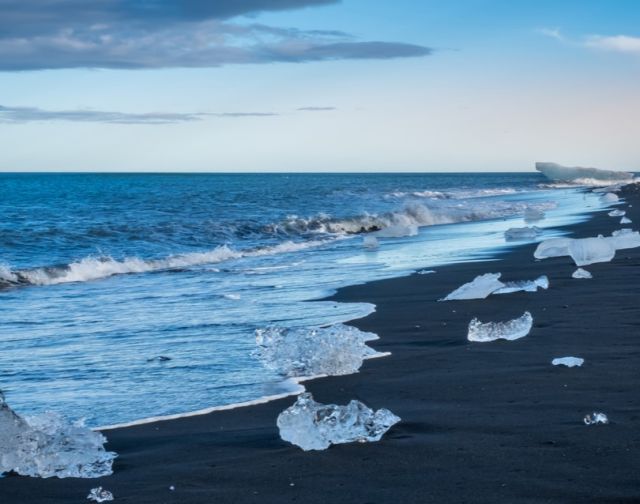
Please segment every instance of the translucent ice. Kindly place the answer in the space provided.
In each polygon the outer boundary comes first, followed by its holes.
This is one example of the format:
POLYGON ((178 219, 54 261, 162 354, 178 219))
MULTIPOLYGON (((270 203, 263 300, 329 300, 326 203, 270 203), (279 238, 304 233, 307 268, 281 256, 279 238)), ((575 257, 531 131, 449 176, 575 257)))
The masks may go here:
POLYGON ((616 248, 610 240, 600 237, 596 238, 573 239, 568 246, 569 254, 572 258, 577 266, 583 266, 603 262, 608 262, 612 260, 615 255, 616 248))
POLYGON ((619 201, 619 197, 614 193, 609 192, 609 193, 604 194, 601 198, 603 202, 608 203, 615 203, 619 201))
POLYGON ((476 317, 471 321, 468 328, 468 340, 475 342, 488 342, 500 339, 511 340, 515 340, 527 336, 532 328, 533 318, 529 312, 525 312, 521 317, 505 322, 496 322, 482 323, 476 317))
POLYGON ((501 273, 489 273, 477 276, 474 280, 463 285, 446 296, 442 301, 457 300, 479 299, 483 299, 487 297, 495 291, 505 286, 506 285, 499 280, 501 273))
POLYGON ((0 474, 13 471, 20 475, 46 478, 54 476, 61 478, 71 477, 86 478, 93 478, 110 475, 113 461, 116 455, 110 452, 106 452, 103 446, 107 439, 100 433, 93 431, 79 424, 69 424, 59 414, 47 413, 33 417, 23 418, 15 414, 0 395, 0 474))
POLYGON ((611 217, 620 217, 624 216, 626 212, 622 210, 616 209, 611 211, 607 214, 611 217))
POLYGON ((595 412, 586 415, 583 420, 586 425, 607 424, 609 423, 608 417, 605 413, 599 412, 595 412))
POLYGON ((621 221, 620 219, 620 224, 628 224, 632 223, 631 219, 625 216, 626 217, 622 217, 621 221))
POLYGON ((571 238, 551 238, 553 239, 546 240, 540 243, 537 247, 534 253, 534 257, 538 259, 542 259, 569 255, 568 247, 572 240, 571 238))
POLYGON ((341 375, 355 373, 361 367, 363 359, 379 354, 364 343, 379 338, 375 334, 361 331, 351 326, 338 324, 327 327, 306 329, 286 329, 274 327, 256 330, 256 342, 258 347, 253 353, 267 367, 285 376, 296 377, 323 375, 341 375))
POLYGON ((538 288, 548 289, 549 285, 549 281, 547 275, 543 275, 532 281, 525 280, 521 281, 505 282, 503 287, 496 290, 491 294, 506 294, 520 291, 531 292, 536 292, 538 288))
POLYGON ((510 228, 504 232, 506 241, 527 240, 531 240, 536 238, 540 234, 541 230, 535 226, 531 227, 510 228))
POLYGON ((552 365, 556 366, 561 365, 568 367, 580 367, 584 363, 584 359, 575 357, 564 357, 562 358, 554 358, 552 361, 552 365))
POLYGON ((363 242, 363 247, 367 249, 373 249, 378 248, 379 244, 378 239, 374 236, 368 235, 370 236, 364 236, 363 239, 362 244, 363 242))
POLYGON ((332 444, 378 441, 389 428, 401 420, 387 409, 380 409, 375 412, 359 401, 353 400, 346 406, 340 406, 332 404, 325 405, 315 402, 310 393, 304 393, 297 397, 296 403, 282 412, 277 419, 277 425, 282 439, 298 446, 304 450, 324 450, 332 444))
POLYGON ((110 491, 106 490, 101 487, 97 487, 92 489, 87 497, 87 501, 88 500, 100 503, 104 502, 113 501, 114 499, 113 495, 110 491))
POLYGON ((629 229, 621 229, 613 232, 611 237, 604 238, 617 250, 620 250, 633 248, 640 247, 640 233, 629 229))
POLYGON ((583 269, 584 268, 578 268, 573 272, 572 277, 572 278, 577 279, 590 279, 592 278, 592 274, 588 271, 583 269))
POLYGON ((527 222, 533 222, 541 220, 545 218, 545 213, 541 210, 531 207, 527 207, 524 213, 524 220, 527 222))

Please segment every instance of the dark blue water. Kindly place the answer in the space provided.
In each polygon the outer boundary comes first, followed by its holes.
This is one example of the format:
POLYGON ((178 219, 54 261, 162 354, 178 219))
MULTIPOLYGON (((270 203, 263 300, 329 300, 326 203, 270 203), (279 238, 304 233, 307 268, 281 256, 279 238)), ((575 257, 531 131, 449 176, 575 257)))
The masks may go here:
POLYGON ((371 305, 302 301, 322 297, 341 285, 408 273, 419 268, 486 257, 505 244, 503 234, 506 228, 525 225, 521 217, 527 206, 545 210, 548 217, 536 225, 549 229, 581 218, 585 196, 572 189, 550 189, 539 174, 25 174, 0 174, 0 385, 14 408, 24 413, 52 409, 101 425, 249 400, 284 391, 291 386, 251 357, 255 329, 267 326, 306 327, 342 321, 367 314, 371 305), (362 247, 362 235, 383 229, 398 237, 380 238, 380 247, 373 252, 362 247), (171 360, 152 360, 162 354, 171 360))

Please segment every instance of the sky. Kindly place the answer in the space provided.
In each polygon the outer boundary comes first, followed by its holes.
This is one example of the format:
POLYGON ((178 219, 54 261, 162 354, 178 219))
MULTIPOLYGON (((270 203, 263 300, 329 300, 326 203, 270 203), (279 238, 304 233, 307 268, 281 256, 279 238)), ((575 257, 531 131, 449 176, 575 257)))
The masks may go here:
POLYGON ((640 2, 633 0, 15 0, 0 0, 0 171, 165 171, 184 172, 341 171, 531 171, 536 161, 639 171, 640 101, 640 2))

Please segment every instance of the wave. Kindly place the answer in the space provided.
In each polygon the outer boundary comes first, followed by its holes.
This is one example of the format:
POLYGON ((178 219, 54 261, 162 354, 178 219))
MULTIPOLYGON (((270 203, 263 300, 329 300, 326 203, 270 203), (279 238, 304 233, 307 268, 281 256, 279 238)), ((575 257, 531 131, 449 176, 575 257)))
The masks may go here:
POLYGON ((225 245, 221 246, 209 251, 180 254, 160 259, 145 260, 137 257, 126 258, 121 261, 108 256, 104 257, 86 257, 78 261, 65 265, 34 268, 13 271, 5 266, 0 266, 0 288, 4 288, 25 285, 36 285, 40 286, 76 282, 86 282, 123 274, 132 274, 185 268, 208 264, 213 264, 234 259, 272 255, 290 252, 294 252, 321 246, 334 240, 325 239, 305 242, 284 242, 277 245, 247 250, 235 250, 225 245))
POLYGON ((424 198, 436 200, 451 199, 471 199, 514 194, 522 192, 514 188, 488 188, 486 189, 476 189, 448 191, 444 192, 427 190, 421 191, 394 191, 385 195, 386 198, 405 198, 409 197, 420 198, 424 198))

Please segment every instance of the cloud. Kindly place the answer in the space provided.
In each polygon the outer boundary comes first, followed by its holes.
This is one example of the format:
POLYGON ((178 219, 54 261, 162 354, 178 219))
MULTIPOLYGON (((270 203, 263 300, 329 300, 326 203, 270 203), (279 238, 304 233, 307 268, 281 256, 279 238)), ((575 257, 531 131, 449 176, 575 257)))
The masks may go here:
POLYGON ((584 45, 590 48, 608 51, 633 54, 640 54, 640 37, 629 36, 625 35, 609 36, 592 35, 587 38, 584 45))
POLYGON ((0 124, 5 123, 13 124, 33 122, 53 121, 89 122, 100 123, 123 124, 146 124, 150 125, 182 123, 196 121, 211 117, 226 117, 231 118, 254 117, 267 117, 280 115, 272 112, 233 112, 211 113, 206 112, 194 113, 146 113, 142 114, 89 110, 50 111, 34 107, 10 107, 0 106, 0 124))
POLYGON ((426 56, 432 53, 431 48, 402 42, 358 41, 347 33, 335 30, 305 30, 276 27, 230 19, 242 15, 250 15, 267 10, 279 10, 338 3, 331 0, 111 0, 0 0, 0 71, 17 71, 71 68, 100 68, 133 69, 178 67, 214 67, 232 64, 253 64, 283 62, 304 62, 349 59, 383 59, 426 56))
POLYGON ((561 41, 565 41, 565 37, 564 36, 561 32, 559 28, 541 28, 536 30, 539 34, 561 41))
POLYGON ((309 106, 305 107, 300 107, 296 110, 301 111, 309 111, 313 112, 322 111, 335 111, 337 107, 327 106, 309 106))

